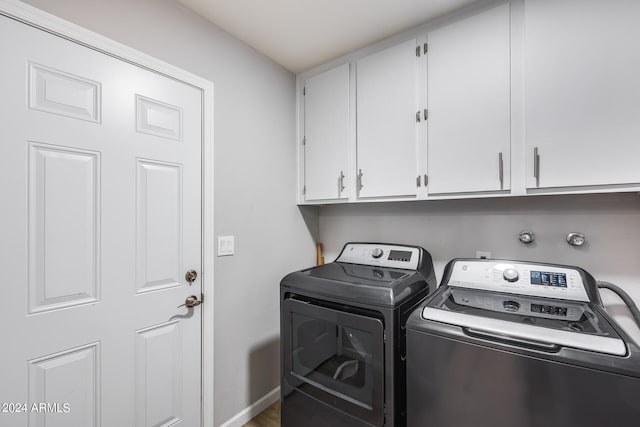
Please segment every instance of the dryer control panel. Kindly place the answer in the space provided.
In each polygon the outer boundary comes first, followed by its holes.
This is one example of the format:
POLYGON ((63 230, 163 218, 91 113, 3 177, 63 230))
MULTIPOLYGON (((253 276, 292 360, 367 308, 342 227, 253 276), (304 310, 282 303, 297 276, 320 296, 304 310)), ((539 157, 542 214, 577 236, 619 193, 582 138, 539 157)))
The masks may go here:
POLYGON ((420 259, 420 249, 417 247, 394 245, 377 243, 348 243, 344 248, 336 262, 341 262, 365 265, 416 270, 417 271, 420 259))
POLYGON ((450 286, 532 296, 584 302, 589 302, 589 298, 580 274, 576 269, 543 264, 518 262, 498 260, 457 260, 454 264, 447 284, 450 286))

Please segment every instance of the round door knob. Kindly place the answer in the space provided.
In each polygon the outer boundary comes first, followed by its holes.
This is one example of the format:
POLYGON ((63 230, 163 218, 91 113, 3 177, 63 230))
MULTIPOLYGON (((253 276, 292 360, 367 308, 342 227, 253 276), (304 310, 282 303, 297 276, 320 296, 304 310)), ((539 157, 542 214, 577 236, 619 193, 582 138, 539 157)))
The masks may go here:
POLYGON ((379 248, 374 248, 372 251, 372 257, 377 259, 383 256, 383 250, 379 248))
POLYGON ((503 273, 503 277, 506 281, 510 282, 514 282, 518 280, 519 278, 519 274, 517 270, 512 268, 508 268, 510 269, 505 269, 503 273))

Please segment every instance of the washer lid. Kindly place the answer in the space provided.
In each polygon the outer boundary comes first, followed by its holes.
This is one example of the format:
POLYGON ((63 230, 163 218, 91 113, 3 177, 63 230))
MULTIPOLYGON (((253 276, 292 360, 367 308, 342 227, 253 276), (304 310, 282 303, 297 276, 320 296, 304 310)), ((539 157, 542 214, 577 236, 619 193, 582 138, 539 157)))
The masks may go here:
POLYGON ((288 275, 282 280, 281 285, 295 292, 326 297, 372 305, 393 307, 428 287, 427 283, 419 272, 408 270, 335 262, 292 273, 288 275))
POLYGON ((422 319, 445 323, 465 328, 469 332, 492 339, 517 341, 522 339, 527 343, 549 348, 563 346, 621 356, 627 355, 627 348, 624 342, 603 316, 587 304, 573 301, 557 300, 453 287, 449 286, 437 294, 422 311, 422 319))
POLYGON ((310 276, 328 280, 332 280, 351 284, 378 287, 390 287, 393 282, 404 279, 412 275, 413 271, 399 269, 335 262, 320 266, 307 270, 310 276))
POLYGON ((501 336, 506 339, 525 340, 525 342, 569 347, 619 356, 625 356, 628 352, 622 339, 595 335, 543 328, 542 327, 516 323, 502 320, 480 317, 425 307, 422 313, 422 319, 437 321, 467 328, 477 335, 500 339, 501 336))

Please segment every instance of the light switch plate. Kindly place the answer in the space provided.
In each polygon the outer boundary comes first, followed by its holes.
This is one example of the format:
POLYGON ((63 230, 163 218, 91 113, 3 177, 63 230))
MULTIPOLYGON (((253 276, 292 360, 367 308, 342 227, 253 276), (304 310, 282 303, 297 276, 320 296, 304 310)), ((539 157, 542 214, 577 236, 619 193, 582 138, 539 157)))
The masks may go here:
POLYGON ((235 251, 234 250, 234 236, 218 236, 218 256, 229 256, 234 255, 235 251))

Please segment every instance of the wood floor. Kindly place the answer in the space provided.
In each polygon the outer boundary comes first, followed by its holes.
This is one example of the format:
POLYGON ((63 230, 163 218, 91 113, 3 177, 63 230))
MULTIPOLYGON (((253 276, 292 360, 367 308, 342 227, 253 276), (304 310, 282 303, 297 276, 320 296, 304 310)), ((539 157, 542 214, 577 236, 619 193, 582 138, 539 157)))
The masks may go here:
POLYGON ((270 406, 247 423, 241 427, 280 427, 280 402, 279 400, 270 406))

